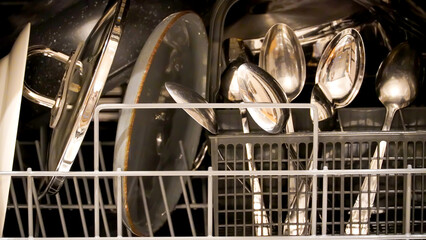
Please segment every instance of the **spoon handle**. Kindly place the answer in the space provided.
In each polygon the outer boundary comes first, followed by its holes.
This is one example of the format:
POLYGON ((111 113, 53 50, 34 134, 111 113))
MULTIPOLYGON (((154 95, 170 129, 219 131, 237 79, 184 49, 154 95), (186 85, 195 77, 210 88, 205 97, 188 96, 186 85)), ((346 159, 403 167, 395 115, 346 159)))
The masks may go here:
MULTIPOLYGON (((378 176, 365 177, 361 186, 360 192, 350 213, 350 220, 345 230, 345 234, 364 235, 368 234, 369 226, 369 221, 371 213, 371 209, 374 204, 378 182, 378 176)), ((369 167, 370 170, 381 169, 387 145, 386 141, 381 141, 378 147, 376 147, 374 154, 370 162, 369 167)), ((381 131, 389 131, 395 114, 398 109, 391 108, 387 108, 385 120, 381 131)))
MULTIPOLYGON (((256 236, 270 236, 271 234, 269 226, 268 227, 269 221, 262 198, 262 191, 259 178, 255 177, 250 177, 250 183, 252 190, 253 197, 252 198, 252 202, 255 226, 256 236)), ((255 172, 256 170, 254 159, 252 154, 253 152, 253 147, 251 143, 246 143, 246 153, 248 161, 248 167, 249 171, 255 172)), ((244 133, 250 133, 248 122, 247 109, 240 109, 240 113, 242 118, 242 125, 244 133)))
MULTIPOLYGON (((305 231, 306 224, 307 220, 307 214, 306 209, 309 204, 310 196, 307 192, 307 187, 311 188, 312 183, 307 183, 303 178, 297 187, 296 178, 289 178, 289 212, 286 217, 285 222, 283 229, 283 235, 302 235, 305 231)), ((298 168, 297 163, 297 159, 296 146, 293 144, 287 144, 288 153, 289 161, 289 170, 295 170, 298 168)), ((286 133, 293 133, 294 129, 292 116, 290 111, 289 118, 286 127, 286 133)), ((307 166, 309 170, 312 164, 310 163, 313 161, 309 161, 307 166)))

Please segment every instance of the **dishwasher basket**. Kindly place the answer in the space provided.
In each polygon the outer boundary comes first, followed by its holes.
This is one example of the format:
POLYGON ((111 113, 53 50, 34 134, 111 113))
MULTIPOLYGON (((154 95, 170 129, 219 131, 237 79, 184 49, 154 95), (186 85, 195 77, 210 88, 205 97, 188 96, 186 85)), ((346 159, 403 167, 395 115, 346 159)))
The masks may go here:
MULTIPOLYGON (((270 220, 267 226, 275 239, 293 238, 283 235, 284 219, 289 211, 288 196, 297 192, 289 192, 286 187, 289 180, 294 178, 296 183, 311 178, 314 188, 301 194, 312 195, 311 202, 306 209, 292 209, 309 214, 309 221, 295 223, 304 225, 308 231, 301 239, 321 235, 330 238, 348 238, 343 229, 348 222, 348 214, 359 191, 359 183, 364 177, 379 174, 380 184, 375 204, 371 209, 370 230, 369 238, 380 238, 419 239, 425 237, 425 185, 426 131, 364 132, 325 132, 319 134, 313 130, 286 135, 265 135, 261 133, 242 135, 233 131, 225 131, 219 136, 210 136, 212 168, 198 171, 125 172, 112 168, 113 142, 99 140, 103 123, 99 123, 98 112, 107 109, 136 108, 140 109, 157 108, 186 108, 190 107, 237 108, 241 104, 135 104, 107 104, 99 106, 94 119, 95 123, 93 141, 87 141, 83 144, 72 172, 59 173, 28 169, 26 163, 33 161, 42 164, 45 134, 37 141, 17 142, 15 172, 2 172, 0 175, 12 175, 12 180, 4 237, 30 237, 43 238, 48 237, 111 238, 134 237, 122 223, 121 201, 115 201, 115 195, 120 200, 121 188, 113 189, 113 179, 120 182, 124 176, 155 176, 159 178, 174 178, 182 183, 183 195, 175 209, 166 209, 167 222, 159 232, 147 237, 158 238, 163 237, 193 239, 217 239, 221 236, 240 238, 254 236, 253 210, 250 203, 254 195, 244 184, 253 177, 259 177, 262 189, 261 196, 270 220), (35 185, 41 176, 66 175, 66 182, 60 194, 37 200, 35 185), (377 142, 384 140, 388 141, 385 169, 373 171, 366 169, 372 152, 377 142), (244 150, 246 142, 255 146, 253 151, 257 169, 256 173, 245 171, 244 150), (288 161, 287 147, 291 143, 296 147, 300 169, 287 171, 288 161), (312 155, 318 168, 310 171, 302 170, 314 149, 318 149, 318 156, 312 155)), ((297 104, 280 104, 274 107, 308 108, 312 106, 297 104)))

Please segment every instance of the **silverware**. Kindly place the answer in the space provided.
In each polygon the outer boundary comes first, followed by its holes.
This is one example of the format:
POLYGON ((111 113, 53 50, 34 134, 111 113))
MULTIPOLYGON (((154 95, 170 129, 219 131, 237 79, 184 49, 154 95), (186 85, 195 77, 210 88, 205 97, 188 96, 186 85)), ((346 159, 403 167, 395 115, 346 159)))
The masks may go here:
MULTIPOLYGON (((245 103, 288 103, 287 97, 278 82, 268 73, 256 65, 249 63, 244 63, 239 66, 237 73, 238 84, 239 86, 241 97, 245 103)), ((248 111, 256 123, 264 130, 273 134, 280 133, 287 122, 289 115, 289 109, 273 108, 247 108, 248 111)))
MULTIPOLYGON (((174 100, 178 103, 208 103, 205 99, 196 92, 182 85, 172 82, 166 82, 165 86, 168 92, 174 100)), ((218 128, 216 120, 216 116, 214 110, 210 108, 184 108, 184 111, 188 113, 196 122, 213 134, 217 134, 217 130, 218 128)))
MULTIPOLYGON (((277 80, 288 99, 289 102, 293 101, 300 93, 304 87, 306 75, 305 58, 302 47, 296 35, 290 27, 282 23, 278 23, 271 27, 266 34, 263 42, 259 56, 259 66, 269 73, 273 77, 277 80)), ((296 145, 287 145, 289 156, 289 170, 294 170, 298 168, 296 160, 297 158, 296 150, 296 145)), ((288 183, 289 199, 293 199, 296 191, 296 180, 294 177, 290 177, 288 183)), ((286 133, 293 133, 294 131, 293 118, 292 120, 291 110, 289 110, 289 118, 286 127, 286 133)), ((284 232, 286 232, 287 224, 284 227, 284 232)), ((290 207, 290 201, 288 206, 290 207)))
MULTIPOLYGON (((260 186, 260 182, 258 178, 253 177, 250 180, 251 191, 253 194, 252 202, 254 219, 256 226, 255 233, 256 231, 256 236, 269 236, 271 232, 268 226, 269 222, 262 199, 262 191, 260 186)), ((207 103, 207 101, 198 94, 187 88, 175 83, 168 82, 165 84, 166 88, 174 100, 179 103, 207 103)), ((184 109, 190 116, 202 126, 213 134, 217 134, 217 125, 216 116, 213 109, 209 108, 204 108, 200 109, 184 109)), ((248 167, 250 171, 256 171, 252 154, 252 148, 251 144, 246 144, 246 151, 248 162, 248 167)), ((244 133, 248 133, 249 130, 246 111, 242 110, 241 112, 242 118, 242 122, 244 133)))
MULTIPOLYGON (((406 42, 400 44, 394 49, 391 52, 381 65, 376 76, 376 92, 380 101, 382 102, 386 109, 386 114, 383 125, 382 131, 389 131, 391 127, 392 121, 395 114, 398 110, 406 107, 415 99, 417 92, 417 82, 419 70, 419 59, 415 50, 406 42)), ((369 226, 370 210, 373 206, 375 198, 378 181, 378 176, 372 176, 364 179, 360 189, 360 193, 358 196, 350 214, 350 220, 345 230, 345 234, 359 234, 363 235, 368 234, 369 226)), ((369 169, 372 170, 381 168, 387 145, 385 141, 381 141, 376 149, 370 162, 369 169)))
MULTIPOLYGON (((244 63, 239 66, 237 73, 238 84, 240 89, 241 98, 246 102, 250 102, 254 103, 258 102, 281 103, 287 103, 288 101, 286 95, 277 81, 265 71, 258 66, 248 63, 244 63)), ((279 133, 288 120, 289 114, 288 109, 270 108, 263 108, 258 109, 252 108, 247 108, 248 111, 259 126, 266 131, 270 133, 279 133)), ((247 153, 247 157, 249 161, 249 170, 255 171, 255 165, 252 154, 252 145, 247 143, 246 145, 247 153)), ((249 133, 247 117, 245 109, 241 109, 241 114, 243 117, 243 127, 244 133, 249 133)), ((255 183, 258 179, 254 177, 253 191, 255 195, 258 191, 261 193, 260 185, 255 183)), ((255 217, 260 221, 261 216, 255 214, 255 217)), ((253 202, 254 205, 259 205, 259 202, 253 202)), ((257 232, 258 236, 263 234, 257 232)))
MULTIPOLYGON (((363 79, 365 67, 365 51, 363 42, 359 33, 354 29, 346 29, 335 36, 331 41, 325 50, 320 60, 316 74, 316 84, 312 92, 311 99, 311 103, 318 107, 319 117, 319 122, 332 117, 336 108, 342 108, 350 104, 357 94, 361 86, 363 79)), ((312 181, 308 180, 308 182, 302 180, 297 188, 296 197, 290 201, 291 205, 290 211, 285 221, 290 235, 297 235, 306 234, 309 229, 306 229, 307 216, 306 211, 309 205, 310 198, 310 194, 312 187, 312 181)), ((307 169, 312 171, 313 167, 312 155, 307 164, 307 169)))

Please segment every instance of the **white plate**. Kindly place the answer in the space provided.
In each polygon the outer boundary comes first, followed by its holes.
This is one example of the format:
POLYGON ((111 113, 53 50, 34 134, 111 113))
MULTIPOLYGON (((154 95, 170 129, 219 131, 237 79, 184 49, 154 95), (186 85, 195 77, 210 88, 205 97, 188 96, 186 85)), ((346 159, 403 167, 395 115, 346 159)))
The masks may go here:
MULTIPOLYGON (((164 19, 155 29, 146 42, 135 65, 124 99, 124 103, 155 103, 174 102, 168 94, 164 86, 164 82, 177 82, 196 91, 201 95, 205 97, 208 42, 203 22, 196 14, 189 12, 180 12, 171 15, 164 19)), ((200 139, 201 127, 182 110, 155 109, 153 110, 123 110, 119 118, 114 155, 114 169, 119 168, 125 171, 138 171, 187 170, 192 164, 200 139), (185 163, 178 142, 182 142, 187 162, 185 163)), ((145 210, 142 198, 142 192, 137 177, 124 177, 122 181, 123 221, 133 233, 142 236, 150 236, 146 211, 149 211, 152 232, 157 231, 166 221, 167 217, 159 184, 159 179, 155 177, 144 177, 143 180, 148 207, 145 210)), ((179 177, 164 177, 163 179, 169 211, 173 210, 179 199, 182 192, 179 177)))
MULTIPOLYGON (((20 34, 14 44, 10 53, 0 60, 0 145, 0 171, 12 171, 15 147, 21 102, 24 77, 30 33, 30 24, 27 25, 20 34)), ((10 183, 10 176, 0 176, 0 236, 2 236, 7 206, 10 183)))

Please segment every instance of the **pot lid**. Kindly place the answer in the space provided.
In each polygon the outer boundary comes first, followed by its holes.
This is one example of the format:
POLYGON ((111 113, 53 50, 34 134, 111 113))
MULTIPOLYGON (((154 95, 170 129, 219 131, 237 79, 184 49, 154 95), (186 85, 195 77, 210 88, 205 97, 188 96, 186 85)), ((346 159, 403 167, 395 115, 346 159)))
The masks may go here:
MULTIPOLYGON (((84 137, 90 124, 91 120, 110 70, 121 36, 123 29, 123 23, 128 7, 128 0, 117 0, 105 13, 97 23, 84 43, 81 43, 68 62, 68 66, 60 87, 55 103, 52 109, 51 125, 54 129, 52 134, 47 165, 49 171, 69 171, 79 150, 84 137)), ((54 194, 58 192, 64 182, 64 177, 46 177, 43 181, 40 191, 41 195, 40 197, 47 193, 54 194)))

